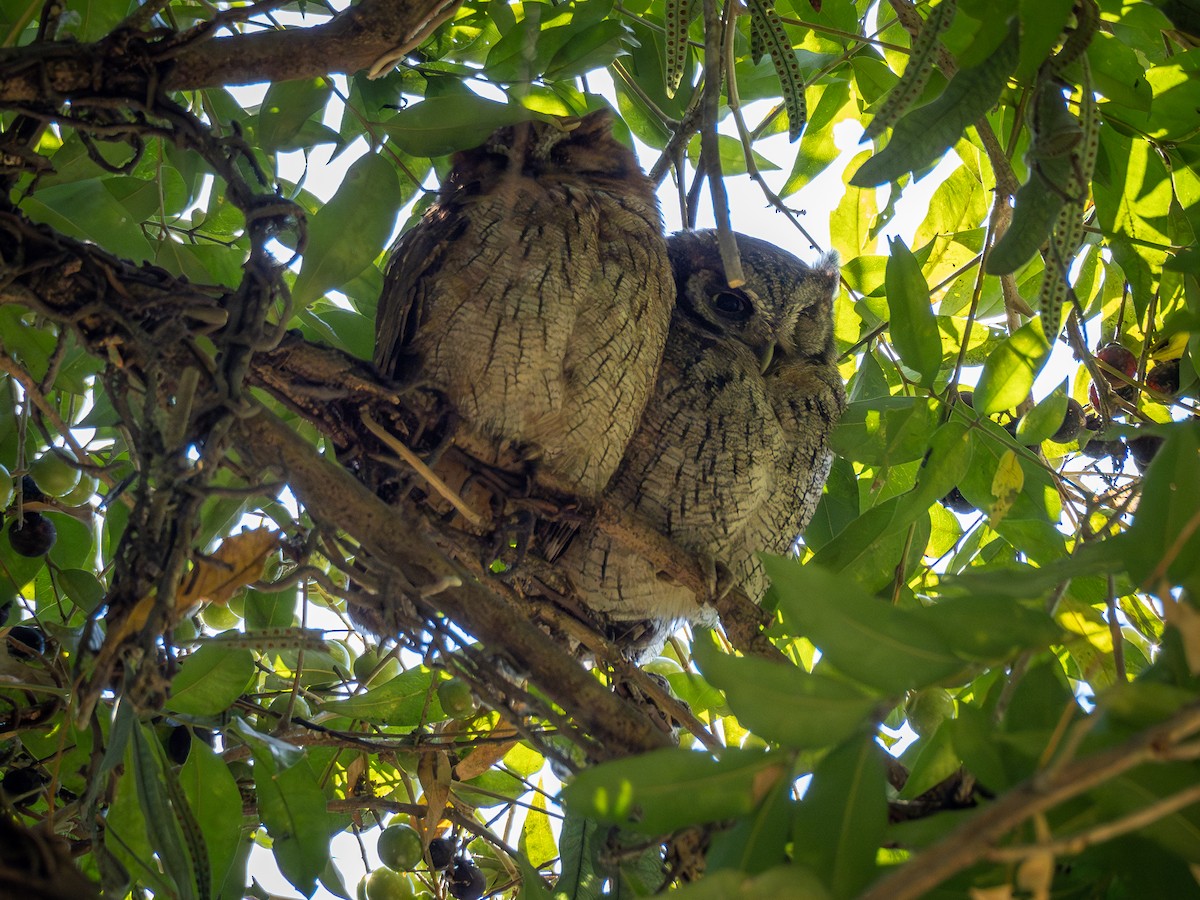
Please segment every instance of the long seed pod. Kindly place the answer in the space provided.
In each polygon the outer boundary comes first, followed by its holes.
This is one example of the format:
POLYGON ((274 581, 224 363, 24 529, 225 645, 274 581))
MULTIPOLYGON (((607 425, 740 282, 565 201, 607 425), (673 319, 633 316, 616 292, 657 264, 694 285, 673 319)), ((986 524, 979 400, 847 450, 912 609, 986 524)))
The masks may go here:
POLYGON ((687 54, 687 43, 690 20, 689 9, 689 0, 665 0, 665 47, 666 55, 665 78, 665 89, 668 96, 673 97, 681 83, 687 54))
POLYGON ((768 50, 780 81, 782 98, 789 118, 789 140, 794 141, 799 137, 807 120, 807 112, 803 82, 798 61, 781 19, 767 0, 748 0, 751 13, 751 28, 759 30, 759 39, 768 50))
POLYGON ((1049 61, 1052 71, 1056 74, 1060 74, 1075 61, 1083 57, 1099 26, 1100 20, 1100 11, 1095 0, 1078 0, 1075 6, 1076 26, 1068 32, 1059 52, 1049 61))
POLYGON ((1083 240, 1083 218, 1098 151, 1099 118, 1092 89, 1089 64, 1086 56, 1081 56, 1082 76, 1080 106, 1081 139, 1071 156, 1072 170, 1066 184, 1068 199, 1059 211, 1052 236, 1039 298, 1043 333, 1052 342, 1056 340, 1061 326, 1062 306, 1069 295, 1068 272, 1083 240))
POLYGON ((924 90, 933 72, 936 55, 938 37, 949 26, 956 12, 957 0, 942 0, 930 13, 922 28, 913 41, 908 62, 903 73, 866 129, 864 139, 873 139, 897 122, 924 90))

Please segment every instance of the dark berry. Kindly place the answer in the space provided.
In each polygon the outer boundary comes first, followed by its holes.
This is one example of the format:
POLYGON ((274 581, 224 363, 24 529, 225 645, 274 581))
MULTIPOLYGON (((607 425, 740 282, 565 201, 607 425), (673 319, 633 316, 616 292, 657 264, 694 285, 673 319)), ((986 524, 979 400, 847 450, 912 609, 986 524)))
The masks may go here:
POLYGON ((1074 440, 1083 428, 1085 423, 1085 418, 1083 407, 1074 398, 1068 398, 1066 411, 1061 425, 1051 438, 1055 443, 1064 444, 1074 440))
POLYGON ((1173 397, 1178 393, 1180 386, 1180 368, 1179 359, 1163 361, 1154 366, 1146 376, 1146 385, 1153 390, 1168 397, 1173 397))
POLYGON ((21 481, 23 502, 44 502, 46 497, 39 487, 34 479, 31 475, 23 475, 21 481))
POLYGON ((973 392, 968 390, 958 390, 958 400, 969 408, 973 408, 973 392))
POLYGON ((26 797, 42 788, 45 782, 43 776, 34 767, 24 767, 8 770, 0 783, 0 790, 12 802, 26 797))
POLYGON ((439 837, 430 841, 427 854, 430 867, 434 870, 444 870, 451 864, 456 848, 456 842, 452 839, 439 837))
POLYGON ((1128 443, 1129 450, 1139 470, 1143 471, 1149 466, 1164 442, 1164 438, 1154 435, 1144 435, 1131 439, 1128 443))
POLYGON ((482 872, 474 863, 460 857, 455 863, 449 882, 449 893, 457 900, 480 900, 486 889, 486 880, 482 872))
POLYGON ((955 512, 966 514, 974 513, 977 509, 967 500, 958 487, 955 487, 944 497, 939 502, 945 507, 955 512))
MULTIPOLYGON (((1094 436, 1081 445, 1080 452, 1087 457, 1098 460, 1110 458, 1122 463, 1127 453, 1127 447, 1121 439, 1104 440, 1094 436)), ((1087 416, 1085 420, 1085 428, 1094 434, 1103 430, 1100 416, 1092 414, 1087 416)))
POLYGON ((31 659, 43 655, 46 648, 45 636, 40 629, 26 625, 16 625, 7 633, 7 646, 10 656, 20 659, 31 659))
MULTIPOLYGON (((1096 358, 1118 372, 1131 377, 1137 372, 1137 358, 1132 352, 1119 344, 1113 343, 1101 348, 1095 353, 1096 358)), ((1132 402, 1136 396, 1136 387, 1109 372, 1103 371, 1105 379, 1115 394, 1126 402, 1132 402)), ((1095 407, 1099 407, 1099 393, 1094 384, 1089 386, 1089 398, 1095 407)))
POLYGON ((57 537, 56 530, 52 522, 42 514, 34 512, 25 514, 20 520, 14 519, 9 528, 9 539, 13 550, 20 555, 28 557, 36 557, 45 554, 53 547, 57 537))
POLYGON ((168 757, 175 763, 181 765, 186 762, 192 741, 192 735, 190 729, 184 725, 178 725, 171 730, 168 736, 166 748, 168 757))
MULTIPOLYGON (((1133 376, 1137 369, 1137 357, 1128 349, 1117 343, 1110 343, 1097 351, 1095 356, 1110 367, 1128 376, 1133 376)), ((1111 377, 1110 382, 1115 381, 1111 377)))

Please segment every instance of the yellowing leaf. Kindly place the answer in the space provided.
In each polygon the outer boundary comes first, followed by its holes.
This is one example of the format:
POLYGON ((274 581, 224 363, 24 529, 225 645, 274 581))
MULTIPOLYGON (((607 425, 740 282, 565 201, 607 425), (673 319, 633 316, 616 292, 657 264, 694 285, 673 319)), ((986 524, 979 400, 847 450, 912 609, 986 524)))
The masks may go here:
POLYGON ((1007 514, 1024 485, 1024 473, 1014 450, 1008 449, 1001 458, 992 482, 991 491, 995 499, 989 512, 990 525, 994 528, 1007 514))
POLYGON ((227 537, 211 557, 197 559, 189 577, 176 596, 176 610, 186 610, 201 601, 225 604, 239 588, 259 579, 266 557, 279 545, 279 534, 266 528, 261 528, 227 537))

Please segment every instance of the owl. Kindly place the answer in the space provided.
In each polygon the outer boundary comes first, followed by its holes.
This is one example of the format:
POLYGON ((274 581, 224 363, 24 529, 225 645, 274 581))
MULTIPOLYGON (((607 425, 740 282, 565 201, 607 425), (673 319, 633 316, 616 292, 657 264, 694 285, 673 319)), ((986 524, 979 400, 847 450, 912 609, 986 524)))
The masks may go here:
MULTIPOLYGON (((735 585, 758 603, 767 585, 756 551, 788 553, 813 513, 833 461, 828 438, 845 404, 844 387, 833 358, 832 303, 838 281, 836 258, 829 255, 812 268, 770 243, 740 235, 736 238, 747 282, 740 289, 727 286, 715 232, 686 232, 672 236, 667 243, 675 278, 676 303, 655 390, 605 498, 701 560, 723 565, 735 585)), ((558 562, 585 603, 610 623, 615 637, 638 657, 655 652, 679 620, 710 622, 716 614, 687 589, 664 578, 649 563, 596 530, 581 531, 558 562)))
POLYGON ((674 290, 660 214, 651 182, 641 171, 632 152, 613 137, 611 113, 603 109, 578 119, 527 122, 497 130, 484 146, 457 154, 436 203, 397 243, 387 269, 377 317, 374 361, 384 376, 415 372, 419 381, 444 393, 465 426, 455 440, 475 455, 494 464, 504 457, 533 462, 542 483, 584 497, 595 497, 614 474, 653 387, 669 323, 674 290))

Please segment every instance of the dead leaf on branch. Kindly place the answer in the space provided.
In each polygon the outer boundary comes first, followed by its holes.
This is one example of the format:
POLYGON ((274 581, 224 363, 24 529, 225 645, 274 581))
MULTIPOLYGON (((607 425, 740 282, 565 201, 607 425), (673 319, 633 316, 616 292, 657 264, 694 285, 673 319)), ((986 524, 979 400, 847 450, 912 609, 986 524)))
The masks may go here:
POLYGON ((241 587, 259 580, 267 556, 279 546, 280 534, 265 527, 227 537, 213 555, 196 560, 189 576, 177 594, 175 608, 180 612, 189 609, 203 601, 225 605, 241 587))

